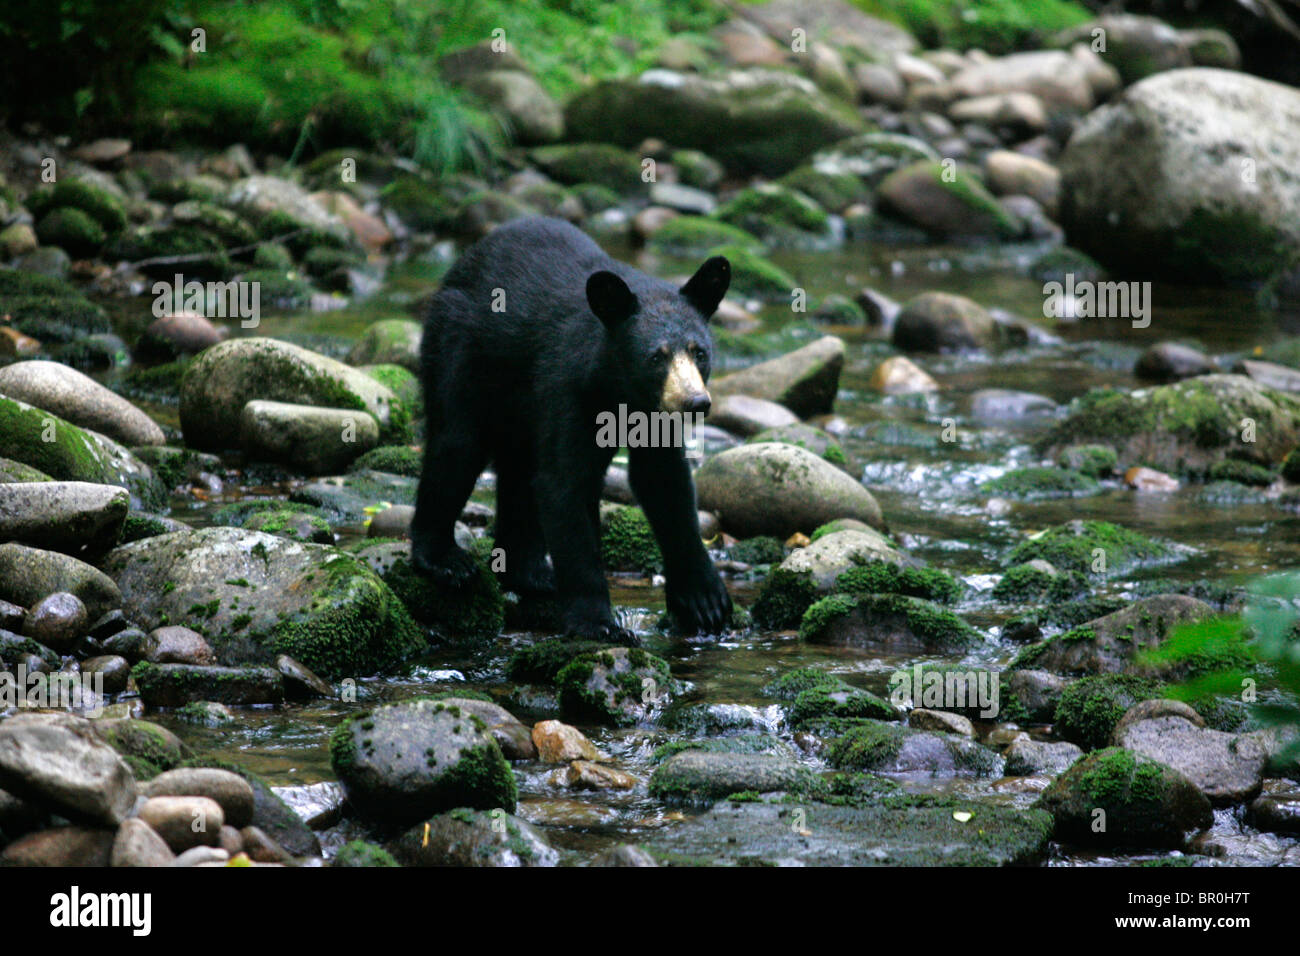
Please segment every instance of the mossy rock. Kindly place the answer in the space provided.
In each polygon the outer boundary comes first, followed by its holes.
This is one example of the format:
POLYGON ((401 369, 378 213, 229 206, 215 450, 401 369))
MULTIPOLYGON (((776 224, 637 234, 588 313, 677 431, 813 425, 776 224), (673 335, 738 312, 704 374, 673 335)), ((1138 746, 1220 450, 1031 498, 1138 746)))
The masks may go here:
POLYGON ((405 866, 468 867, 553 867, 559 863, 560 855, 533 825, 500 809, 489 812, 462 807, 431 818, 411 828, 390 844, 395 857, 405 866))
POLYGON ((508 661, 506 671, 511 680, 523 682, 553 683, 561 670, 576 658, 604 650, 614 645, 591 641, 573 641, 562 638, 549 638, 515 651, 508 661))
POLYGON ((25 203, 34 216, 39 218, 49 212, 61 208, 72 208, 84 213, 96 223, 105 235, 111 236, 126 228, 128 219, 123 202, 109 191, 88 181, 80 179, 63 179, 51 188, 38 190, 29 195, 25 203))
POLYGON ((378 845, 358 840, 354 840, 342 846, 331 861, 331 866, 337 868, 370 867, 399 867, 400 865, 388 851, 378 845))
POLYGON ((191 749, 167 728, 145 720, 123 718, 92 721, 91 726, 96 735, 125 759, 130 760, 138 780, 150 778, 160 773, 174 769, 193 756, 191 749), (140 776, 142 771, 147 771, 147 777, 140 776))
POLYGON ((607 569, 614 571, 634 571, 648 576, 662 572, 664 567, 663 557, 647 517, 640 508, 628 506, 615 511, 604 523, 601 535, 601 545, 602 559, 607 569))
POLYGON ((801 691, 795 698, 787 712, 787 717, 792 727, 797 729, 816 721, 828 718, 868 718, 885 721, 898 719, 898 712, 890 703, 871 693, 845 685, 844 687, 814 687, 801 691))
POLYGON ((76 258, 95 255, 107 239, 105 231, 91 216, 81 210, 70 207, 59 207, 43 215, 36 225, 37 236, 43 245, 60 247, 76 258))
POLYGON ((980 491, 987 494, 999 495, 1026 500, 1034 500, 1065 497, 1080 497, 1100 493, 1101 487, 1096 479, 1080 472, 1064 468, 1042 467, 1035 466, 1014 469, 996 478, 983 482, 980 486, 980 491))
POLYGON ((642 181, 642 163, 637 154, 603 142, 563 144, 539 147, 529 152, 529 158, 548 175, 563 184, 594 183, 610 189, 621 195, 644 193, 647 184, 642 181))
POLYGON ((557 674, 556 681, 562 713, 567 720, 589 721, 616 726, 631 726, 648 720, 670 701, 675 685, 667 662, 638 648, 611 648, 575 658, 557 674))
POLYGON ((901 650, 907 648, 930 652, 938 650, 951 651, 971 648, 983 642, 983 636, 955 614, 922 599, 892 594, 834 594, 818 601, 806 611, 800 623, 800 636, 807 641, 862 647, 875 647, 901 650))
POLYGON ((825 241, 829 228, 827 213, 811 198, 790 188, 774 183, 746 188, 712 213, 716 219, 745 231, 771 246, 786 247, 813 247, 825 241))
POLYGON ((804 449, 852 474, 854 469, 840 441, 825 431, 814 426, 800 422, 766 429, 746 439, 746 444, 756 444, 768 442, 775 442, 793 445, 804 449))
POLYGON ((729 795, 744 792, 803 792, 815 786, 817 778, 811 770, 787 757, 764 753, 735 753, 687 749, 670 757, 656 769, 650 780, 649 789, 651 796, 673 805, 706 806, 729 795))
POLYGON ((1212 464, 1206 472, 1206 480, 1212 482, 1226 481, 1254 487, 1266 487, 1272 484, 1278 476, 1276 471, 1267 467, 1238 459, 1229 458, 1212 464))
POLYGON ((1017 238, 1021 232, 1021 224, 1000 205, 972 172, 940 162, 923 161, 900 168, 888 175, 879 185, 878 194, 882 209, 897 215, 935 237, 958 239, 990 238, 1004 240, 1017 238))
POLYGON ((725 244, 709 250, 708 256, 723 256, 730 261, 732 275, 730 288, 734 293, 770 302, 788 301, 798 283, 792 276, 765 258, 740 245, 725 244))
POLYGON ((798 168, 780 179, 778 184, 805 195, 830 212, 839 213, 852 204, 867 201, 871 194, 860 178, 850 173, 820 170, 810 164, 798 168))
POLYGON ((893 562, 876 560, 850 569, 838 575, 833 586, 835 592, 853 595, 894 594, 919 598, 943 604, 954 604, 965 592, 964 585, 939 569, 903 566, 893 562))
POLYGON ((994 600, 1017 604, 1054 604, 1071 601, 1087 593, 1088 587, 1085 579, 1077 572, 1055 573, 1042 566, 1046 562, 1036 561, 1010 567, 992 590, 994 600))
POLYGON ((751 565, 764 565, 779 564, 786 556, 784 544, 780 539, 772 536, 757 536, 738 541, 728 549, 728 555, 731 560, 751 565))
POLYGON ((410 371, 401 365, 385 363, 361 366, 361 371, 392 391, 412 416, 421 414, 422 394, 420 380, 410 371))
POLYGON ((768 630, 786 630, 798 627, 805 613, 819 597, 819 590, 811 572, 776 568, 765 579, 757 599, 751 610, 754 622, 758 627, 768 630))
POLYGON ((0 484, 7 483, 46 482, 55 480, 40 470, 8 458, 0 458, 0 484))
POLYGON ((336 727, 330 739, 331 766, 343 786, 351 806, 359 814, 390 829, 410 825, 438 812, 463 807, 514 812, 517 796, 515 776, 484 721, 454 704, 416 698, 352 715, 336 727))
POLYGON ((257 233, 249 223, 237 214, 216 204, 199 200, 191 200, 176 204, 171 211, 177 223, 194 225, 212 234, 226 247, 233 249, 253 246, 257 241, 257 233))
POLYGON ((383 575, 383 579, 398 597, 416 620, 434 629, 444 640, 457 645, 479 644, 497 638, 505 624, 505 601, 495 576, 480 558, 476 577, 464 587, 455 588, 440 584, 415 572, 407 557, 399 557, 383 575))
POLYGON ((1001 707, 1003 683, 1001 672, 980 666, 942 663, 915 664, 909 669, 895 671, 890 680, 890 698, 893 705, 954 713, 974 720, 985 721, 1008 719, 1001 707))
POLYGON ((1263 466, 1279 461, 1300 443, 1300 397, 1276 391, 1241 375, 1214 374, 1192 378, 1173 384, 1126 392, 1108 388, 1094 389, 1072 403, 1067 414, 1039 443, 1040 449, 1050 452, 1078 443, 1105 443, 1116 449, 1121 464, 1143 464, 1171 474, 1201 475, 1224 458, 1247 456, 1263 466))
POLYGON ((1128 709, 1138 702, 1162 697, 1162 683, 1152 678, 1129 675, 1108 674, 1082 678, 1066 687, 1058 702, 1054 718, 1055 731, 1065 739, 1087 750, 1093 750, 1107 746, 1115 727, 1128 709))
POLYGON ((148 275, 169 280, 181 269, 187 277, 216 280, 226 280, 234 270, 219 238, 202 228, 190 225, 172 226, 142 226, 122 233, 105 250, 105 256, 138 264, 138 268, 148 275), (181 256, 194 256, 198 258, 178 262, 150 262, 156 259, 169 259, 181 256))
POLYGON ((766 734, 740 734, 742 735, 699 739, 690 739, 673 741, 656 747, 650 758, 650 763, 657 765, 686 750, 698 750, 710 753, 757 754, 772 754, 791 758, 794 754, 789 745, 777 737, 766 734))
POLYGON ((1072 470, 1092 478, 1104 478, 1115 472, 1118 466, 1118 457, 1114 449, 1106 445, 1085 444, 1065 446, 1057 455, 1057 463, 1060 468, 1072 470))
POLYGON ((762 241, 742 228, 704 216, 682 215, 668 221, 651 236, 647 244, 650 250, 660 255, 691 258, 707 255, 720 246, 731 246, 756 255, 761 254, 764 248, 762 241))
POLYGON ((241 273, 238 278, 243 283, 256 283, 259 290, 260 302, 265 306, 276 309, 291 311, 304 309, 310 304, 312 296, 317 292, 316 288, 306 276, 294 269, 285 270, 260 268, 241 273))
POLYGON ((806 690, 840 690, 849 686, 838 677, 823 670, 811 667, 803 667, 787 671, 763 687, 762 694, 786 701, 793 701, 806 690))
POLYGON ((927 771, 940 774, 972 774, 978 776, 990 776, 1000 774, 1003 760, 989 749, 966 738, 935 733, 880 721, 866 720, 828 743, 826 758, 830 766, 843 770, 869 770, 879 772, 904 772, 927 771))
POLYGON ((1077 520, 1051 527, 1015 547, 1009 555, 1009 564, 1016 565, 1038 559, 1045 560, 1061 571, 1090 575, 1111 576, 1126 572, 1140 566, 1163 563, 1179 559, 1180 553, 1172 546, 1137 532, 1109 522, 1077 520))
POLYGON ((354 472, 371 470, 407 476, 413 478, 418 478, 422 472, 423 454, 420 450, 405 445, 386 445, 377 447, 365 453, 354 461, 349 470, 354 472))
POLYGON ((1172 768, 1120 748, 1108 748, 1085 756, 1052 783, 1033 806, 1050 812, 1054 819, 1056 838, 1063 842, 1105 847, 1132 846, 1183 848, 1185 831, 1211 827, 1214 816, 1209 802, 1196 786, 1172 768))

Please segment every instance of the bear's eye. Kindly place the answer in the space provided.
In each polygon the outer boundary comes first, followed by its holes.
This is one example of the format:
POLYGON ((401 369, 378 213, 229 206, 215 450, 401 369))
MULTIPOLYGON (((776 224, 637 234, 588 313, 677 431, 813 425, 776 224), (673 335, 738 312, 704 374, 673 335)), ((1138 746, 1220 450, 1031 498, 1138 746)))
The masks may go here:
POLYGON ((691 354, 697 365, 702 365, 707 359, 707 353, 701 346, 693 346, 691 354))
POLYGON ((669 355, 667 348, 661 348, 652 354, 651 359, 652 364, 656 366, 662 366, 667 362, 669 355))

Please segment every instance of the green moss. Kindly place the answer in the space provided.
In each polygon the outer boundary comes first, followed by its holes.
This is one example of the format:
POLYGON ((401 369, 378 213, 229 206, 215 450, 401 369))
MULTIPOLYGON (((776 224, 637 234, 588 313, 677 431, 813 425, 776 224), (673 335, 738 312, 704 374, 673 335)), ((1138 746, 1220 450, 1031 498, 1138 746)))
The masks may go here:
POLYGON ((257 283, 261 302, 265 306, 286 310, 300 310, 306 308, 316 290, 308 279, 294 270, 253 269, 240 274, 240 281, 248 283, 257 283))
POLYGON ((765 565, 778 564, 785 559, 785 550, 783 542, 778 538, 770 536, 759 536, 739 541, 730 547, 728 554, 732 560, 752 565, 765 565))
POLYGON ((1027 467, 1013 470, 981 484, 980 490, 987 494, 1003 495, 1030 500, 1047 498, 1084 496, 1098 493, 1102 489, 1096 479, 1079 472, 1062 468, 1042 467, 1027 467))
POLYGON ((529 158, 551 177, 564 184, 592 183, 604 186, 622 195, 645 192, 645 185, 641 178, 641 160, 634 153, 606 143, 576 143, 540 147, 529 152, 529 158))
POLYGON ((880 722, 870 722, 856 726, 842 736, 830 741, 826 756, 828 763, 834 768, 856 770, 885 766, 899 754, 908 731, 902 726, 880 722))
POLYGON ((869 199, 869 192, 857 176, 846 173, 822 171, 805 164, 778 180, 779 184, 807 196, 826 209, 837 214, 850 205, 869 199))
POLYGON ((1121 748, 1107 748, 1098 752, 1080 769, 1079 782, 1082 792, 1093 805, 1101 808, 1124 806, 1135 802, 1149 806, 1159 806, 1163 785, 1163 767, 1155 762, 1139 762, 1135 754, 1121 748))
POLYGON ((447 587, 414 572, 407 560, 399 559, 382 577, 417 621, 434 628, 443 639, 454 644, 475 644, 494 639, 504 627, 504 598, 495 576, 484 562, 479 558, 477 577, 466 586, 459 588, 447 587))
POLYGON ((1282 464, 1281 473, 1282 477, 1287 481, 1294 484, 1300 484, 1300 447, 1291 451, 1286 457, 1282 464))
POLYGON ((766 630, 787 630, 798 626, 805 612, 818 599, 818 590, 810 571, 794 571, 777 567, 769 574, 751 611, 755 625, 766 630))
POLYGON ((806 667, 789 670, 762 688, 762 694, 793 702, 804 691, 817 689, 834 690, 848 687, 840 678, 817 668, 806 667))
POLYGON ((827 214, 812 199, 792 189, 775 184, 746 188, 717 209, 713 215, 720 221, 744 230, 762 240, 782 245, 799 242, 799 233, 815 239, 825 235, 829 227, 827 214))
POLYGON ((1212 464, 1206 474, 1207 481, 1228 481, 1250 486, 1265 487, 1272 484, 1277 475, 1273 470, 1250 462, 1230 458, 1212 464))
POLYGON ((374 844, 356 840, 346 844, 339 849, 331 864, 332 867, 396 867, 400 866, 388 851, 374 844))
POLYGON ((350 471, 359 471, 372 470, 416 478, 421 474, 423 459, 422 451, 406 446, 386 445, 377 447, 357 458, 350 467, 350 471))
POLYGON ((74 257, 94 255, 106 241, 107 236, 102 228, 92 217, 78 209, 70 207, 54 208, 36 223, 36 233, 42 245, 58 246, 74 257))
POLYGON ((102 740, 126 759, 137 761, 150 770, 150 778, 158 773, 176 768, 191 755, 187 747, 173 735, 160 726, 148 721, 136 719, 108 721, 96 726, 96 732, 102 740))
POLYGON ((763 243, 755 236, 739 227, 704 216, 683 215, 675 218, 666 223, 651 236, 647 244, 649 249, 660 255, 683 257, 697 257, 706 254, 720 246, 729 245, 757 254, 763 250, 763 243))
POLYGON ((935 647, 954 648, 974 646, 982 641, 981 635, 954 613, 918 598, 892 594, 871 594, 851 595, 840 593, 819 600, 806 611, 799 625, 800 636, 805 640, 814 641, 824 639, 833 624, 849 614, 858 614, 868 628, 883 625, 891 629, 902 629, 921 642, 935 647))
MULTIPOLYGON (((135 263, 162 258, 168 259, 180 256, 196 256, 200 258, 186 260, 182 266, 187 278, 195 277, 218 280, 229 279, 232 267, 220 240, 209 232, 196 226, 182 225, 178 226, 143 226, 123 233, 109 245, 105 252, 106 256, 135 263)), ((170 279, 181 266, 173 261, 139 266, 145 274, 170 279)), ((261 302, 267 303, 266 293, 263 289, 261 302)))
POLYGON ((1087 584, 1083 577, 1076 572, 1053 574, 1044 569, 1026 563, 1009 568, 992 591, 994 600, 1019 604, 1039 603, 1044 604, 1054 604, 1071 601, 1087 593, 1087 584))
POLYGON ((62 208, 72 208, 88 216, 99 226, 102 235, 112 235, 127 227, 127 216, 122 202, 108 191, 85 180, 75 179, 63 179, 51 188, 38 190, 29 195, 26 201, 27 207, 37 219, 51 211, 62 208))
POLYGON ((871 693, 853 688, 835 689, 824 687, 816 687, 804 690, 798 694, 788 712, 787 717, 792 727, 799 728, 813 721, 828 718, 871 718, 881 720, 897 720, 898 714, 891 704, 871 693))
POLYGON ((170 529, 165 523, 153 516, 140 512, 132 512, 127 515, 118 539, 118 544, 124 544, 150 537, 168 533, 170 529))
POLYGON ((1011 564, 1021 564, 1036 559, 1046 560, 1060 571, 1084 574, 1117 574, 1143 563, 1165 560, 1174 554, 1169 546, 1139 533, 1108 522, 1094 521, 1077 521, 1049 528, 1035 537, 1016 546, 1008 557, 1011 564), (1104 558, 1105 570, 1098 572, 1092 571, 1099 550, 1104 558))
POLYGON ((602 531, 601 541, 602 559, 607 569, 617 571, 635 571, 647 575, 662 573, 664 566, 662 554, 647 517, 640 508, 628 506, 620 509, 612 514, 602 531))
POLYGON ((1109 674, 1083 678, 1068 685, 1062 693, 1057 705, 1054 719, 1056 730, 1062 737, 1088 750, 1105 747, 1116 725, 1125 712, 1136 703, 1162 696, 1162 684, 1154 679, 1129 675, 1109 674))
POLYGON ((877 560, 850 569, 837 576, 834 586, 836 592, 854 595, 885 593, 910 596, 946 604, 955 603, 965 591, 963 585, 945 572, 931 568, 904 567, 891 562, 877 560))
POLYGON ((608 650, 594 652, 577 657, 560 670, 555 679, 561 710, 566 719, 579 720, 587 719, 616 726, 635 724, 643 693, 643 681, 648 678, 661 690, 674 686, 668 662, 634 647, 626 652, 627 669, 621 669, 615 656, 608 650))
POLYGON ((763 257, 742 246, 734 244, 725 244, 709 250, 708 256, 724 256, 730 261, 732 272, 731 289, 737 294, 771 302, 788 301, 798 282, 789 274, 763 257))

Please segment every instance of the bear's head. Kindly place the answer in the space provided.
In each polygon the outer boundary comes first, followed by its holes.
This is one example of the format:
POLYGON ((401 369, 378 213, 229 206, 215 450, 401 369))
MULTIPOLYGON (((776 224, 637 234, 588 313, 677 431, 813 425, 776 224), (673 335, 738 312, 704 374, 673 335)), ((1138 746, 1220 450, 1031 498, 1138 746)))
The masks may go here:
POLYGON ((634 290, 622 276, 608 270, 591 274, 586 285, 587 304, 609 332, 620 367, 618 371, 627 404, 637 410, 707 415, 712 401, 705 385, 710 375, 713 342, 707 325, 723 298, 730 284, 731 268, 726 257, 712 257, 679 289, 644 276, 634 290))

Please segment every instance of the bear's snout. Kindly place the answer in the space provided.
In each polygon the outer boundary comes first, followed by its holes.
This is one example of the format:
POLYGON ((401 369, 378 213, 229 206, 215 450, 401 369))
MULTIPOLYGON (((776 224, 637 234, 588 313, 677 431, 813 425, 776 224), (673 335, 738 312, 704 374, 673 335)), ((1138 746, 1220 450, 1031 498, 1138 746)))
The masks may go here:
POLYGON ((711 398, 705 386, 698 367, 690 355, 683 351, 675 354, 666 376, 661 396, 660 407, 662 411, 696 414, 706 414, 711 407, 711 398))

